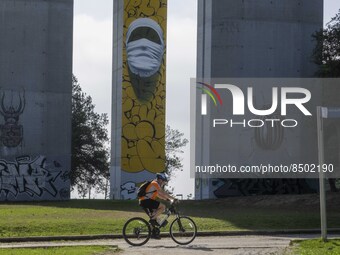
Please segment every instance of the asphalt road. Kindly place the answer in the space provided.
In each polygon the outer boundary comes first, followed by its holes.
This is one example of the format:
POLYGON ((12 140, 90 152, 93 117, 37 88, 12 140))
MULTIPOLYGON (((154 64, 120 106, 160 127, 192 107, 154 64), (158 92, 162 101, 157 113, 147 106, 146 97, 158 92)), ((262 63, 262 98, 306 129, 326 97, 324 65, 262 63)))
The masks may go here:
POLYGON ((79 241, 65 242, 14 243, 7 244, 5 243, 0 244, 0 248, 12 248, 35 247, 75 246, 76 245, 118 245, 121 251, 114 253, 114 255, 138 255, 152 255, 157 254, 168 255, 196 254, 200 254, 247 255, 264 255, 283 254, 289 245, 290 241, 294 239, 300 239, 319 238, 319 235, 292 235, 270 236, 235 236, 213 237, 197 237, 192 244, 185 246, 178 245, 169 238, 163 238, 160 240, 151 240, 145 245, 141 247, 130 247, 125 241, 120 239, 110 240, 79 241))

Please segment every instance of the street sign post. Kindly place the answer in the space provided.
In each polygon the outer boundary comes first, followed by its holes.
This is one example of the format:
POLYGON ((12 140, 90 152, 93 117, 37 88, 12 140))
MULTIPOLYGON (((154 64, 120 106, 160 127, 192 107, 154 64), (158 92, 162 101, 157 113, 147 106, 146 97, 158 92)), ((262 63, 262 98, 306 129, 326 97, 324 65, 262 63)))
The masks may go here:
MULTIPOLYGON (((325 180, 323 171, 319 171, 319 185, 320 203, 320 207, 321 229, 321 236, 324 241, 328 240, 327 239, 327 226, 326 205, 325 183, 325 180)), ((318 157, 319 165, 322 166, 324 162, 324 149, 323 128, 323 118, 328 115, 326 114, 327 108, 322 107, 318 106, 317 109, 317 123, 318 145, 318 157)))

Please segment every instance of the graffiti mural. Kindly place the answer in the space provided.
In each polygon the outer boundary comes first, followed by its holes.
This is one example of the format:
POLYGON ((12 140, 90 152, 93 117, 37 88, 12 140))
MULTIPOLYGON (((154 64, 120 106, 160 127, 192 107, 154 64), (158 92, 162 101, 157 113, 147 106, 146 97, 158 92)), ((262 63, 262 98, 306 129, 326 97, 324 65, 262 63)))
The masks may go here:
POLYGON ((215 197, 220 198, 234 196, 266 195, 285 194, 300 194, 315 193, 317 190, 317 180, 312 179, 308 180, 304 179, 216 179, 212 181, 212 185, 214 188, 213 194, 214 192, 215 197))
POLYGON ((128 182, 122 185, 121 186, 121 196, 123 200, 131 200, 136 199, 137 195, 137 187, 135 183, 133 182, 128 182))
MULTIPOLYGON (((32 197, 42 197, 46 192, 53 197, 57 197, 58 193, 56 182, 64 171, 62 169, 60 164, 55 161, 51 164, 47 164, 46 157, 40 156, 33 158, 27 156, 16 158, 15 162, 11 162, 3 160, 0 160, 0 197, 3 197, 7 198, 10 194, 15 197, 21 194, 26 194, 32 197)), ((63 197, 67 196, 68 191, 63 190, 63 197)))
MULTIPOLYGON (((121 169, 129 173, 134 173, 141 172, 145 170, 151 173, 155 173, 164 171, 165 165, 165 77, 166 32, 167 0, 150 0, 130 1, 126 0, 124 7, 124 33, 123 66, 122 105, 122 141, 121 146, 122 158, 121 169)), ((122 180, 124 182, 133 181, 135 180, 122 180)))
POLYGON ((10 100, 6 100, 7 97, 4 91, 0 93, 0 113, 3 117, 5 122, 3 125, 0 125, 0 144, 6 147, 12 148, 21 145, 23 138, 23 126, 19 124, 19 117, 23 112, 25 108, 25 90, 21 93, 19 92, 17 96, 19 102, 15 105, 13 102, 14 97, 13 96, 13 92, 12 90, 10 100))

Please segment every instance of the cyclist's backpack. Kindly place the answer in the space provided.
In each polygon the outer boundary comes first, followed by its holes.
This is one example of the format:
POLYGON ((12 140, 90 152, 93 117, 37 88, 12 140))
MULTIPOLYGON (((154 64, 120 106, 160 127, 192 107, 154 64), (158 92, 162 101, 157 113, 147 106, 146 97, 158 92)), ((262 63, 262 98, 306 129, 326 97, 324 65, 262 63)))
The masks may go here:
POLYGON ((146 188, 150 185, 151 181, 147 181, 143 183, 139 188, 137 192, 137 197, 140 198, 146 195, 146 188))

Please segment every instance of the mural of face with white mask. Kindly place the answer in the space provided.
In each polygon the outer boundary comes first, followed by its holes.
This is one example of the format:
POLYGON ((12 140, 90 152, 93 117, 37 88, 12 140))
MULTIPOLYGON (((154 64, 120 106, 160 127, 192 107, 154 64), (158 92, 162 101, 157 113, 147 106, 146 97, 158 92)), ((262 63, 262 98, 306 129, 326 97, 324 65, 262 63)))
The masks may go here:
POLYGON ((165 49, 165 46, 163 38, 163 32, 160 26, 153 20, 149 18, 139 18, 131 23, 128 29, 126 37, 126 46, 127 60, 131 82, 137 98, 141 101, 148 101, 151 99, 158 82, 158 72, 161 66, 165 49))

